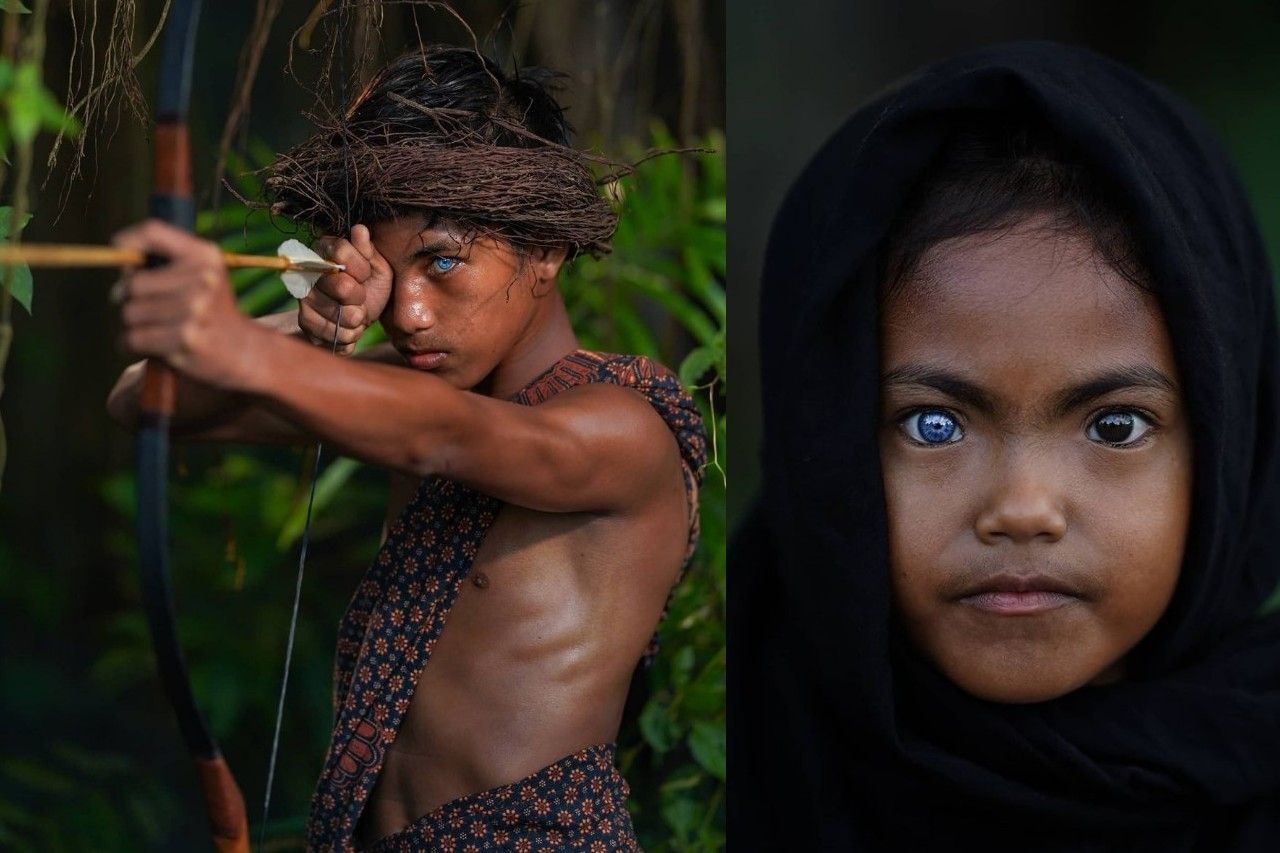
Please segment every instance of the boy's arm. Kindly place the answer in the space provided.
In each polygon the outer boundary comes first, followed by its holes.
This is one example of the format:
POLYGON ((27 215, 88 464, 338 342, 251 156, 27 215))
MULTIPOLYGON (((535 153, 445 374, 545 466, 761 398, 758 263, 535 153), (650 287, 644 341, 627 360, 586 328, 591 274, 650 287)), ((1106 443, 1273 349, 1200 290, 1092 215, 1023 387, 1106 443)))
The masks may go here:
POLYGON ((233 381, 279 415, 358 459, 419 477, 441 474, 510 503, 542 511, 624 511, 638 506, 678 479, 679 455, 673 434, 650 404, 634 390, 608 385, 589 385, 565 391, 534 408, 458 390, 439 377, 420 371, 330 358, 327 354, 280 336, 256 335, 240 372, 233 381))
MULTIPOLYGON (((178 378, 177 405, 171 424, 172 435, 188 440, 257 443, 302 444, 315 440, 291 422, 266 408, 248 394, 218 387, 181 374, 178 378)), ((110 417, 131 430, 136 423, 145 361, 138 361, 125 369, 108 396, 107 407, 110 417)), ((297 312, 289 311, 257 318, 255 322, 278 333, 302 341, 307 338, 297 322, 297 312)), ((390 344, 383 343, 352 356, 360 360, 393 364, 403 362, 390 344)))
POLYGON ((586 386, 566 391, 540 406, 528 407, 458 390, 442 378, 421 371, 342 358, 259 325, 239 312, 218 247, 154 220, 117 234, 115 244, 169 257, 167 266, 129 272, 124 280, 124 341, 127 351, 162 359, 179 374, 233 392, 248 393, 269 412, 359 459, 416 476, 442 474, 509 502, 545 511, 622 511, 635 509, 678 481, 679 462, 675 441, 662 419, 637 392, 613 386, 586 386))
MULTIPOLYGON (((255 402, 248 395, 207 384, 188 376, 178 375, 177 382, 176 409, 170 422, 173 435, 200 440, 223 437, 216 434, 240 423, 240 429, 232 428, 225 440, 270 443, 300 443, 304 440, 299 430, 276 416, 262 411, 254 418, 255 402)), ((108 395, 107 410, 111 417, 123 426, 132 429, 137 421, 145 361, 138 361, 125 369, 108 395)), ((284 312, 256 319, 256 323, 282 334, 300 336, 295 312, 284 312)))

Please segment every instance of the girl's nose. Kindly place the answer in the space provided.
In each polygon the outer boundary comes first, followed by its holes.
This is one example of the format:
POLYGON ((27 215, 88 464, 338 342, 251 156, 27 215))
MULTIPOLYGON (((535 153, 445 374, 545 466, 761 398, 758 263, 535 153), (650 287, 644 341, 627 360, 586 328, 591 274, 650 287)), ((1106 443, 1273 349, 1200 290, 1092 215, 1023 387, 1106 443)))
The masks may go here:
POLYGON ((1044 458, 1030 459, 1024 454, 1019 454, 1017 459, 1012 459, 1000 470, 974 523, 975 533, 984 544, 997 544, 1002 541, 1026 543, 1039 539, 1048 542, 1058 541, 1066 534, 1067 524, 1061 481, 1054 469, 1044 458))

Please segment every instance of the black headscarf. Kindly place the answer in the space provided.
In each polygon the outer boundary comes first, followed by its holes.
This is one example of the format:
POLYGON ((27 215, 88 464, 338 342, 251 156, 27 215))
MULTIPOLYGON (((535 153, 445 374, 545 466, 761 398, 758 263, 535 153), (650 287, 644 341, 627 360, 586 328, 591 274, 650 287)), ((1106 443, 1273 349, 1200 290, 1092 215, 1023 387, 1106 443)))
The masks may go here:
POLYGON ((1046 43, 1020 43, 990 48, 925 69, 855 114, 823 147, 793 186, 774 222, 763 277, 761 336, 765 428, 763 494, 730 548, 732 663, 730 670, 731 841, 734 849, 1003 850, 1280 850, 1280 615, 1258 615, 1280 581, 1280 368, 1272 275, 1249 204, 1224 151, 1190 108, 1166 90, 1089 51, 1046 43), (878 403, 877 272, 884 239, 901 207, 957 125, 1012 115, 1030 116, 1117 190, 1129 212, 1171 335, 1192 425, 1194 468, 1192 516, 1180 580, 1168 610, 1126 661, 1126 680, 1037 704, 1009 705, 976 700, 909 651, 892 615, 885 507, 877 443, 878 403))

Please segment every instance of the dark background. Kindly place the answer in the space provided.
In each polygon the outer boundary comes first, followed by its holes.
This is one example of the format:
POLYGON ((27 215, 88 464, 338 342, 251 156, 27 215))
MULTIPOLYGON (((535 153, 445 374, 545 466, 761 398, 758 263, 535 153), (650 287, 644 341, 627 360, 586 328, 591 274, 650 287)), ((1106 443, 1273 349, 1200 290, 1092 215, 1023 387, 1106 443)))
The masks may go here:
POLYGON ((794 0, 790 2, 733 2, 728 20, 730 150, 729 297, 733 312, 728 354, 737 378, 730 410, 736 426, 730 457, 735 474, 729 494, 729 523, 740 517, 758 487, 759 409, 759 352, 757 334, 759 277, 769 226, 781 198, 810 156, 847 117, 880 89, 923 65, 969 49, 1006 40, 1044 38, 1085 45, 1121 61, 1178 92, 1201 111, 1235 157, 1258 214, 1274 263, 1280 254, 1280 3, 1251 0, 1143 2, 976 0, 937 2, 918 0, 794 0))
MULTIPOLYGON (((133 437, 109 420, 102 404, 126 360, 116 349, 117 319, 106 297, 113 273, 35 270, 34 317, 15 305, 15 337, 0 401, 10 453, 0 504, 0 849, 206 850, 207 831, 188 758, 157 680, 139 608, 132 520, 133 437)), ((198 696, 245 792, 251 823, 258 822, 297 557, 296 541, 276 540, 288 510, 305 497, 302 451, 245 451, 196 446, 175 449, 170 505, 179 624, 198 696)), ((582 146, 630 159, 652 144, 655 123, 668 129, 672 143, 700 144, 724 127, 724 3, 720 0, 535 0, 460 0, 454 3, 492 57, 565 71, 563 99, 582 146)), ((376 548, 386 484, 376 472, 361 470, 318 515, 314 527, 267 849, 299 849, 303 820, 328 739, 330 671, 337 620, 376 548)), ((83 174, 68 181, 69 148, 47 172, 48 133, 38 138, 27 242, 104 243, 114 231, 145 217, 151 178, 150 122, 160 50, 158 45, 137 68, 148 113, 139 120, 115 104, 93 128, 83 174)), ((256 2, 205 0, 196 53, 191 119, 195 184, 207 205, 216 150, 256 2)), ((632 727, 629 751, 641 824, 661 842, 664 826, 697 824, 703 850, 722 838, 721 781, 696 775, 716 750, 704 751, 675 794, 659 793, 674 754, 691 763, 684 741, 690 721, 654 714, 668 752, 657 758, 632 727)), ((307 87, 323 56, 296 54, 300 83, 283 74, 289 38, 316 4, 315 0, 285 0, 254 88, 246 142, 277 152, 302 140, 312 129, 301 113, 314 103, 307 87)), ((65 103, 73 49, 83 64, 92 39, 102 63, 105 33, 124 4, 109 0, 53 0, 49 16, 44 71, 48 87, 65 103)), ((701 722, 699 745, 723 743, 723 621, 717 608, 708 624, 718 634, 720 670, 701 722)), ((373 59, 397 54, 414 39, 413 6, 389 3, 373 59)), ((448 16, 421 8, 416 22, 424 40, 469 45, 472 37, 448 16)), ((162 0, 138 0, 135 49, 158 20, 162 0)), ((638 176, 650 197, 666 162, 638 176)), ((721 169, 718 246, 723 270, 723 185, 721 169)), ((672 368, 689 343, 673 335, 672 368)), ((656 672, 664 673, 680 643, 671 643, 656 672)), ((702 647, 687 650, 687 663, 703 663, 702 647)), ((689 163, 674 174, 690 178, 699 170, 689 163)))

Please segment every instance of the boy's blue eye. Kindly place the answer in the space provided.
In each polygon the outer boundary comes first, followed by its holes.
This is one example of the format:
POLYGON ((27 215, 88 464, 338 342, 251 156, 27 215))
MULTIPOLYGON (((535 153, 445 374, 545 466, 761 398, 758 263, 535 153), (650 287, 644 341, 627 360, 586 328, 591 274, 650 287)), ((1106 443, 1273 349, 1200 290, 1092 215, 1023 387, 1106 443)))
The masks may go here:
POLYGON ((456 258, 437 256, 431 262, 433 269, 439 272, 448 272, 458 264, 458 260, 456 258))
POLYGON ((911 414, 902 421, 901 426, 909 438, 918 443, 932 445, 939 445, 953 443, 963 437, 963 433, 955 418, 941 410, 926 410, 911 414))
POLYGON ((1122 447, 1133 445, 1146 435, 1153 427, 1147 419, 1137 412, 1129 410, 1107 412, 1095 418, 1088 426, 1086 434, 1090 440, 1113 446, 1122 447))

